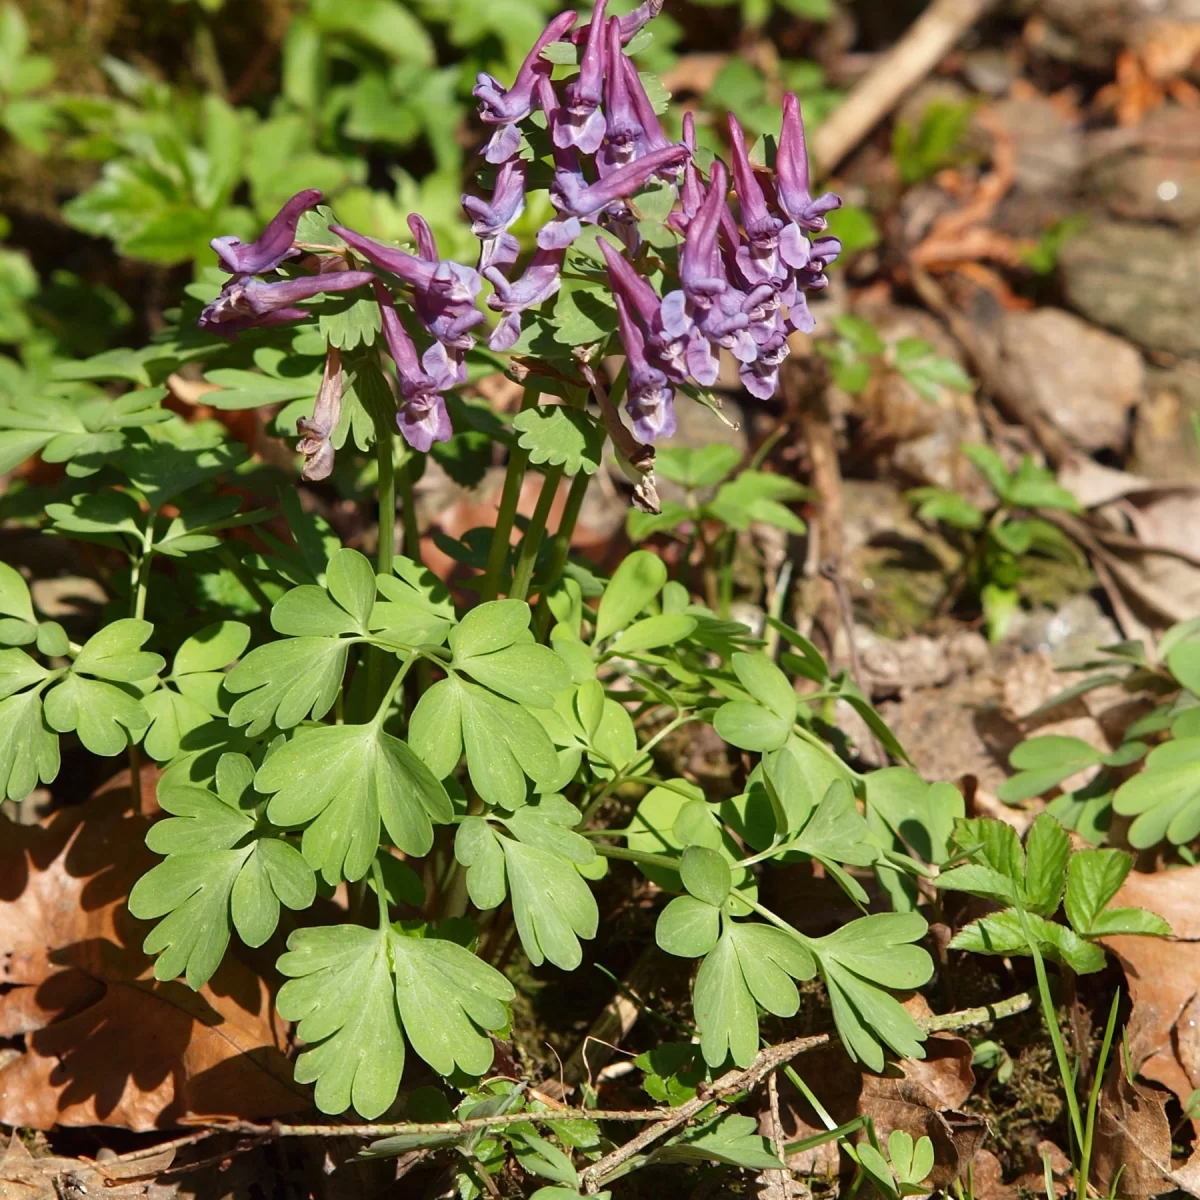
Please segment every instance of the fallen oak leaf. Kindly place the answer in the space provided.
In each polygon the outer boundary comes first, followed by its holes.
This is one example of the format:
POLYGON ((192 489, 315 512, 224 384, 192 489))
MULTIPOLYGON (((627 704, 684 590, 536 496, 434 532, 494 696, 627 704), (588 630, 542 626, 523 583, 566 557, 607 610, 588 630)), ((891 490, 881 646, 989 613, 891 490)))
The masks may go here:
POLYGON ((283 1032, 264 981, 233 957, 199 994, 176 982, 154 982, 151 961, 139 950, 148 925, 131 918, 124 903, 133 882, 156 861, 143 846, 148 821, 127 811, 127 796, 113 791, 32 826, 5 825, 0 841, 0 963, 0 1037, 25 1037, 25 1052, 0 1068, 0 1123, 38 1128, 60 1125, 115 1125, 141 1131, 193 1122, 273 1116, 310 1107, 309 1095, 292 1081, 291 1068, 283 1054, 283 1032))

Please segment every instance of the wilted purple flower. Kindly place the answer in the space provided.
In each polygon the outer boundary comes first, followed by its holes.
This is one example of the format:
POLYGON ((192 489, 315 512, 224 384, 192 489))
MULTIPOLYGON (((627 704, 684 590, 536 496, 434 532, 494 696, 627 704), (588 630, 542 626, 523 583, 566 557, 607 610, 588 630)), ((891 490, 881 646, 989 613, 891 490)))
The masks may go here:
POLYGON ((205 307, 198 321, 200 329, 224 336, 233 336, 246 329, 280 324, 307 318, 310 314, 306 309, 298 307, 298 302, 325 292, 348 291, 371 282, 374 277, 369 271, 333 271, 325 273, 269 282, 250 277, 235 277, 226 284, 217 298, 205 307))
POLYGON ((498 171, 491 201, 469 195, 462 195, 463 208, 472 219, 471 230, 482 242, 478 269, 482 274, 489 266, 504 267, 515 263, 520 244, 507 230, 520 216, 525 206, 526 164, 523 159, 513 158, 503 164, 498 171))
POLYGON ((478 271, 449 260, 439 260, 427 225, 418 217, 409 221, 422 252, 422 257, 411 255, 397 248, 385 246, 340 225, 330 226, 331 230, 372 263, 395 275, 412 287, 414 307, 422 322, 437 339, 453 349, 468 350, 474 343, 469 330, 486 319, 473 302, 483 286, 478 271))
POLYGON ((642 442, 653 442, 659 437, 673 435, 676 429, 676 417, 674 409, 674 390, 663 371, 651 365, 646 356, 644 334, 632 316, 621 295, 617 293, 614 297, 618 314, 619 336, 625 350, 628 375, 626 407, 632 419, 635 434, 642 442))
POLYGON ((210 245, 217 255, 221 267, 232 275, 253 275, 265 273, 274 269, 294 254, 293 245, 300 216, 320 203, 323 194, 318 190, 308 189, 298 193, 286 202, 256 241, 247 245, 234 235, 212 238, 210 245))
MULTIPOLYGON (((619 18, 620 39, 622 44, 628 43, 646 24, 660 13, 666 0, 644 0, 644 2, 631 12, 619 18)), ((590 34, 591 23, 572 30, 569 40, 578 45, 584 43, 590 34)))
POLYGON ((605 66, 605 28, 604 17, 607 0, 596 0, 586 42, 581 56, 578 75, 565 86, 564 116, 550 129, 554 144, 562 147, 574 145, 584 154, 594 154, 599 148, 606 132, 606 117, 600 106, 605 66))
POLYGON ((297 432, 302 435, 296 445, 296 451, 306 456, 301 478, 312 481, 328 478, 334 464, 334 449, 331 438, 339 423, 341 414, 343 383, 340 348, 330 345, 328 349, 322 379, 311 418, 300 417, 297 422, 297 432))
POLYGON ((539 305, 558 292, 561 283, 560 274, 565 254, 565 249, 538 250, 519 279, 510 283, 495 266, 483 270, 484 275, 496 290, 487 300, 489 308, 506 314, 488 339, 489 348, 496 351, 508 350, 518 340, 521 330, 520 314, 529 308, 539 305))
POLYGON ((375 291, 381 312, 382 327, 389 352, 396 366, 401 399, 401 404, 397 417, 398 428, 411 447, 422 452, 428 452, 434 442, 448 442, 453 432, 442 391, 454 384, 442 373, 445 361, 443 351, 431 359, 431 352, 441 347, 436 342, 420 361, 415 346, 400 320, 393 301, 386 289, 376 280, 375 291))
POLYGON ((539 37, 522 64, 511 88, 506 89, 491 75, 482 72, 478 75, 473 94, 480 102, 480 117, 485 123, 500 126, 492 138, 485 153, 487 161, 497 163, 505 161, 518 151, 521 135, 515 124, 530 115, 538 76, 549 76, 553 66, 540 56, 545 46, 560 39, 574 24, 577 14, 569 10, 554 18, 539 37))
POLYGON ((827 227, 826 213, 841 206, 842 197, 828 192, 815 199, 811 196, 809 170, 804 129, 798 100, 793 92, 784 96, 782 125, 776 158, 776 192, 780 208, 802 229, 818 233, 827 227))

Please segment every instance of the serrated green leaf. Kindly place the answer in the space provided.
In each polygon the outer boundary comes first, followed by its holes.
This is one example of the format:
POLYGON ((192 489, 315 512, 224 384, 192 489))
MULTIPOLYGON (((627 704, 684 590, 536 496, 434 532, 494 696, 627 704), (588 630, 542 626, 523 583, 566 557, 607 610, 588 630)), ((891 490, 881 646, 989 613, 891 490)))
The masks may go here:
POLYGON ((513 428, 519 435, 518 444, 529 453, 530 461, 536 465, 548 464, 563 467, 567 475, 594 474, 600 465, 605 437, 604 429, 598 421, 582 410, 564 405, 546 404, 532 407, 518 414, 513 421, 513 428))
POLYGON ((291 740, 272 752, 256 774, 255 787, 272 798, 266 811, 270 820, 281 827, 305 826, 302 842, 303 857, 331 883, 362 878, 371 867, 379 843, 381 823, 394 844, 410 856, 426 855, 433 841, 433 823, 449 823, 454 812, 445 789, 408 745, 373 724, 358 726, 330 726, 298 730, 291 740))
MULTIPOLYGON (((1017 909, 1006 909, 977 920, 966 926, 950 942, 950 947, 985 954, 1029 954, 1029 944, 1017 909)), ((1025 919, 1032 937, 1036 939, 1040 952, 1046 957, 1069 966, 1079 974, 1088 974, 1104 969, 1105 956, 1101 948, 1083 940, 1072 930, 1035 914, 1028 914, 1025 919)))
POLYGON ((1170 926, 1158 915, 1139 908, 1107 908, 1132 867, 1132 856, 1120 850, 1104 849, 1079 851, 1072 855, 1068 868, 1064 907, 1072 927, 1080 936, 1091 937, 1123 933, 1171 936, 1170 926))

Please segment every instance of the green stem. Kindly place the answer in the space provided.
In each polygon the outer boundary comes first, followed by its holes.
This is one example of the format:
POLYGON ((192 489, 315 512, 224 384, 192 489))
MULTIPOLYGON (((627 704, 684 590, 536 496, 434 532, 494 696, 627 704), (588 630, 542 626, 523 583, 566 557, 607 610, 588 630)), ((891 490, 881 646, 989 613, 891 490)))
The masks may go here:
POLYGON ((404 554, 415 563, 421 565, 420 533, 416 509, 414 488, 411 469, 413 455, 409 454, 404 459, 399 470, 396 474, 396 481, 401 507, 403 532, 402 539, 404 554))
MULTIPOLYGON (((522 487, 529 460, 529 453, 520 447, 515 438, 510 454, 487 563, 480 593, 481 601, 485 602, 496 599, 509 549, 509 543, 522 487)), ((525 388, 520 408, 522 412, 536 405, 540 391, 535 388, 525 388)))
MULTIPOLYGON (((153 535, 156 512, 150 512, 147 516, 147 524, 142 536, 141 552, 134 561, 132 581, 131 614, 135 619, 143 620, 148 590, 149 569, 153 551, 153 535)), ((131 741, 127 748, 127 760, 130 773, 130 795, 133 811, 140 814, 144 813, 141 783, 141 760, 138 745, 131 741)))
POLYGON ((1077 1200, 1087 1200, 1088 1182, 1095 1130, 1097 1106, 1102 1086, 1105 1067, 1112 1045, 1120 999, 1119 990, 1113 998, 1088 1100, 1085 1128, 1085 1137, 1082 1144, 1080 1161, 1076 1173, 1076 1190, 1077 1200))
MULTIPOLYGON (((391 575, 394 558, 396 509, 395 471, 393 438, 390 430, 382 420, 377 420, 375 429, 378 476, 378 534, 376 568, 379 575, 391 575)), ((367 677, 366 702, 369 712, 387 686, 385 678, 392 656, 380 647, 369 647, 366 653, 367 677)))
POLYGON ((1018 907, 1017 911, 1033 961, 1043 1013, 1050 1035, 1058 1067, 1063 1084, 1070 1118, 1077 1145, 1084 1146, 1084 1128, 1074 1084, 1074 1073, 1071 1069, 1059 1027, 1042 954, 1029 926, 1024 910, 1018 907))
POLYGON ((390 923, 389 919, 386 892, 381 864, 377 855, 372 862, 371 873, 377 892, 379 915, 379 927, 380 931, 386 930, 390 923))
POLYGON ((550 467, 546 472, 537 504, 531 517, 521 544, 508 597, 523 600, 527 597, 537 557, 543 538, 549 513, 557 494, 559 484, 564 474, 563 467, 550 467))
MULTIPOLYGON (((387 716, 391 703, 412 666, 419 658, 418 652, 414 651, 408 654, 393 677, 384 695, 378 705, 373 721, 375 725, 382 726, 387 716)), ((377 647, 372 647, 372 651, 378 651, 382 654, 388 653, 377 647)))
POLYGON ((539 600, 534 621, 534 636, 539 641, 544 640, 550 617, 548 591, 559 581, 568 560, 572 538, 591 478, 582 470, 572 480, 559 526, 553 538, 547 570, 547 586, 539 600))

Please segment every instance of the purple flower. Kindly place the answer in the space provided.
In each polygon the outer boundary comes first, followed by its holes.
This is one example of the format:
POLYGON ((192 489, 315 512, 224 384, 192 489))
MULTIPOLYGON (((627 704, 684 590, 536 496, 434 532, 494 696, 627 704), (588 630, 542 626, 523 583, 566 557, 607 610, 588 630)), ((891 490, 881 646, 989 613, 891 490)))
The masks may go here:
POLYGON ((414 215, 408 220, 423 254, 419 257, 374 241, 342 226, 331 226, 331 230, 372 263, 395 275, 412 287, 414 307, 422 322, 438 340, 453 349, 466 351, 474 344, 470 329, 487 319, 473 304, 482 287, 481 275, 473 269, 449 260, 438 260, 432 235, 423 219, 414 215))
POLYGON ((634 64, 622 51, 618 17, 608 21, 607 68, 605 78, 605 98, 607 129, 605 140, 597 155, 597 166, 602 177, 619 167, 646 153, 672 145, 663 132, 634 64))
MULTIPOLYGON (((666 0, 644 0, 644 2, 631 12, 619 18, 620 40, 622 44, 628 43, 646 24, 660 13, 666 0)), ((572 30, 569 40, 578 45, 586 41, 590 33, 591 23, 572 30)))
POLYGON ((523 159, 513 158, 503 164, 498 171, 491 202, 467 194, 462 197, 463 208, 472 219, 471 231, 482 241, 478 270, 482 273, 490 266, 508 266, 515 262, 519 249, 519 242, 507 230, 519 217, 524 209, 527 166, 523 159))
POLYGON ((605 26, 604 17, 607 0, 596 0, 587 38, 581 58, 578 75, 565 86, 565 115, 551 129, 553 143, 561 147, 575 145, 583 154, 594 154, 599 148, 606 131, 606 117, 600 107, 605 66, 605 26))
POLYGON ((422 452, 428 452, 434 442, 448 442, 453 432, 442 391, 454 385, 454 378, 448 378, 445 369, 445 350, 436 342, 426 353, 423 360, 419 360, 416 348, 400 320, 391 296, 377 280, 375 290, 381 313, 382 326, 389 352, 396 366, 401 402, 397 418, 398 428, 411 447, 422 452))
POLYGON ((644 334, 631 314, 621 295, 617 293, 615 297, 618 317, 620 339, 625 349, 628 378, 626 407, 632 419, 634 432, 641 442, 653 442, 659 437, 673 435, 676 429, 676 417, 674 409, 674 390, 663 371, 651 365, 646 357, 644 334))
POLYGON ((742 272, 749 282, 756 283, 783 278, 778 259, 779 238, 784 222, 769 212, 764 194, 749 160, 741 127, 733 115, 729 113, 728 122, 732 141, 735 188, 741 210, 742 223, 749 241, 749 246, 739 246, 737 253, 737 261, 742 272))
POLYGON ((646 333, 648 346, 666 374, 675 382, 682 382, 688 374, 685 357, 686 347, 684 339, 667 333, 662 318, 662 302, 652 286, 615 247, 602 237, 598 243, 607 265, 612 293, 622 299, 627 309, 636 315, 646 333))
POLYGON ((699 172, 694 160, 696 147, 694 114, 689 110, 683 116, 683 142, 692 156, 685 162, 683 183, 680 196, 680 208, 673 210, 667 217, 667 225, 680 234, 685 234, 691 222, 697 214, 704 199, 704 191, 699 172))
POLYGON ((538 250, 519 279, 510 283, 495 266, 486 268, 483 273, 496 290, 488 299, 488 307, 506 313, 489 338, 489 348, 495 351, 509 350, 518 340, 521 330, 520 314, 527 309, 539 305, 558 292, 560 285, 560 274, 565 254, 565 248, 538 250))
POLYGON ((298 418, 296 431, 301 435, 295 449, 306 457, 301 477, 312 482, 328 478, 334 464, 334 449, 331 438, 339 423, 341 414, 343 383, 340 350, 332 345, 328 347, 322 379, 311 418, 298 418))
POLYGON ((556 170, 550 194, 552 203, 561 213, 581 219, 594 217, 615 202, 630 197, 646 183, 650 177, 660 170, 680 164, 688 158, 690 152, 682 144, 672 144, 650 153, 613 171, 597 183, 590 184, 582 183, 576 174, 560 169, 556 170))
POLYGON ((709 187, 698 210, 688 226, 679 261, 679 273, 683 292, 690 301, 702 304, 728 287, 721 261, 718 241, 722 212, 728 213, 726 200, 727 178, 724 164, 715 159, 711 172, 709 187))
POLYGON ((294 254, 293 245, 300 216, 320 203, 323 194, 318 190, 308 189, 298 193, 287 201, 255 242, 246 244, 233 235, 214 238, 210 243, 223 269, 233 275, 253 275, 265 273, 274 269, 294 254))
POLYGON ((809 170, 804 129, 798 99, 792 92, 784 96, 782 127, 776 155, 776 190, 779 206, 800 228, 812 232, 822 232, 827 226, 826 214, 842 205, 841 197, 832 193, 826 193, 815 199, 811 196, 809 170))
POLYGON ((758 352, 753 360, 742 363, 739 369, 739 376, 746 389, 758 399, 770 399, 778 389, 779 377, 779 366, 789 353, 786 338, 781 331, 775 331, 767 342, 758 348, 758 352))
POLYGON ((217 298, 204 308, 198 321, 200 329, 223 336, 234 336, 245 329, 270 326, 305 319, 310 315, 309 310, 297 306, 299 302, 325 292, 348 291, 371 282, 374 277, 369 271, 333 271, 325 273, 269 282, 250 277, 235 277, 226 284, 217 298))
POLYGON ((485 123, 500 126, 489 143, 485 156, 489 162, 498 163, 505 161, 518 151, 521 135, 515 124, 531 114, 537 79, 542 76, 548 77, 553 66, 540 56, 545 46, 560 39, 574 24, 577 14, 573 11, 567 11, 554 18, 539 37, 522 64, 511 88, 506 89, 493 77, 484 72, 478 75, 473 94, 480 102, 480 117, 485 123))

